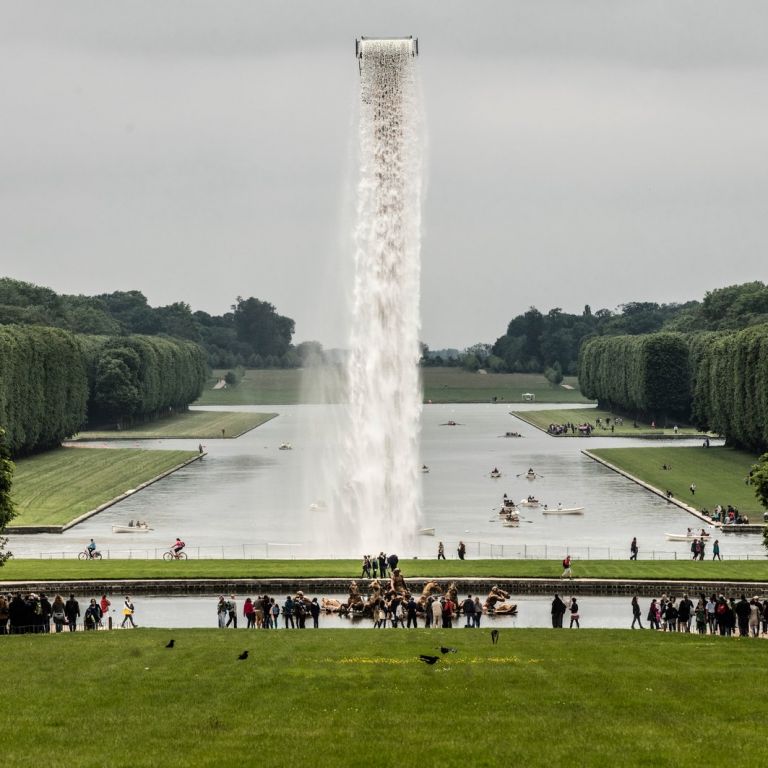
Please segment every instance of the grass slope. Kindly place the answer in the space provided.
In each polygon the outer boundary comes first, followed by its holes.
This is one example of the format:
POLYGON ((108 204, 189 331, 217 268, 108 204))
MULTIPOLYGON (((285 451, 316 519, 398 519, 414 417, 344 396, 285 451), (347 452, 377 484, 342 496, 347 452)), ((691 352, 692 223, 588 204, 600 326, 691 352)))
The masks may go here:
POLYGON ((3 637, 4 693, 0 705, 4 723, 3 755, 7 764, 17 766, 129 766, 139 768, 170 764, 194 766, 283 766, 298 758, 314 766, 358 766, 388 755, 397 766, 658 766, 698 766, 727 761, 729 766, 763 765, 768 756, 756 674, 767 662, 768 642, 622 630, 502 630, 498 645, 491 645, 489 630, 299 631, 146 630, 3 637), (417 660, 420 653, 442 657, 431 667, 417 660), (458 649, 456 654, 440 655, 441 643, 458 649), (247 647, 251 657, 242 662, 235 659, 247 647), (173 650, 164 647, 171 635, 177 643, 173 650))
POLYGON ((191 411, 122 430, 97 430, 80 432, 77 436, 77 440, 132 439, 197 439, 234 438, 257 427, 275 417, 276 413, 253 413, 210 411, 191 411))
MULTIPOLYGON (((519 403, 523 392, 529 392, 535 395, 538 403, 589 403, 580 393, 575 377, 567 377, 563 382, 574 388, 552 387, 542 374, 482 374, 472 373, 455 368, 426 368, 421 370, 424 390, 424 400, 435 403, 488 402, 495 396, 502 402, 519 403)), ((243 378, 236 386, 218 390, 211 388, 226 371, 214 371, 212 377, 195 405, 216 405, 285 404, 324 401, 311 393, 312 388, 302 389, 302 369, 286 370, 248 370, 243 378)), ((338 402, 341 394, 336 390, 329 393, 328 398, 330 402, 338 402)))
MULTIPOLYGON (((538 411, 512 412, 515 416, 547 432, 549 424, 559 424, 572 423, 577 425, 586 421, 595 426, 598 418, 602 419, 604 424, 606 418, 610 417, 612 423, 614 416, 612 412, 595 408, 588 410, 563 409, 538 411)), ((692 427, 678 425, 678 434, 674 433, 674 424, 670 423, 666 428, 660 427, 652 428, 650 424, 640 421, 633 422, 639 426, 634 426, 632 419, 625 418, 623 424, 614 427, 614 431, 600 427, 593 433, 598 436, 607 435, 614 437, 690 437, 700 435, 699 431, 692 427)), ((580 437, 579 432, 572 436, 570 432, 557 437, 580 437)))
POLYGON ((718 503, 724 506, 731 504, 742 512, 749 514, 752 523, 762 522, 762 509, 754 493, 753 488, 745 483, 751 465, 755 463, 757 457, 747 452, 723 447, 704 448, 698 447, 668 447, 650 448, 624 448, 595 450, 590 452, 661 490, 671 490, 675 497, 698 508, 712 510, 718 503), (695 496, 690 493, 689 487, 693 481, 696 486, 695 496), (664 463, 672 470, 662 470, 664 463))
POLYGON ((14 525, 62 525, 85 513, 175 467, 198 453, 187 451, 156 451, 152 450, 77 448, 59 448, 36 456, 17 460, 12 495, 20 515, 12 521, 14 525))
MULTIPOLYGON (((191 560, 167 563, 160 560, 108 560, 96 561, 21 559, 13 558, 0 569, 0 581, 17 581, 135 579, 221 578, 321 578, 325 577, 356 578, 360 576, 360 562, 351 560, 191 560)), ((768 580, 768 563, 756 560, 688 561, 615 560, 611 561, 589 560, 574 562, 575 578, 622 579, 755 581, 768 580)), ((476 577, 499 578, 559 578, 562 572, 560 560, 453 560, 445 561, 419 560, 400 562, 405 577, 470 578, 476 577)))

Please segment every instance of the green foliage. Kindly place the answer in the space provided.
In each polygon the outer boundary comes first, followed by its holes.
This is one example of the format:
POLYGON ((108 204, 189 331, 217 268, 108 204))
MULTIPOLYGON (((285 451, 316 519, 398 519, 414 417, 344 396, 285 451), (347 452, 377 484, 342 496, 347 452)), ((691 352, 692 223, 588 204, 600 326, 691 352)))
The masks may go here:
POLYGON ((80 348, 74 335, 59 329, 36 326, 0 326, 0 424, 5 430, 6 445, 12 456, 19 455, 57 445, 64 439, 78 431, 85 419, 87 392, 86 369, 80 348))
POLYGON ((764 508, 768 511, 768 453, 761 455, 757 463, 752 466, 748 477, 750 485, 752 485, 756 496, 764 508))
POLYGON ((279 315, 272 304, 251 297, 247 299, 237 296, 237 301, 233 308, 235 329, 238 341, 248 346, 253 355, 270 356, 277 358, 285 354, 288 350, 294 330, 294 321, 287 317, 279 315))
POLYGON ((545 377, 553 387, 559 386, 563 380, 563 373, 559 362, 555 362, 552 367, 548 368, 545 372, 545 377))
POLYGON ((0 427, 0 565, 1 567, 12 554, 5 551, 7 539, 1 535, 9 523, 17 515, 15 505, 11 495, 14 467, 4 442, 5 432, 0 427))
POLYGON ((627 413, 635 413, 660 423, 669 416, 686 420, 691 406, 689 353, 687 341, 683 334, 657 333, 640 336, 608 336, 591 338, 582 348, 579 363, 579 380, 582 392, 588 398, 597 399, 602 407, 627 413))

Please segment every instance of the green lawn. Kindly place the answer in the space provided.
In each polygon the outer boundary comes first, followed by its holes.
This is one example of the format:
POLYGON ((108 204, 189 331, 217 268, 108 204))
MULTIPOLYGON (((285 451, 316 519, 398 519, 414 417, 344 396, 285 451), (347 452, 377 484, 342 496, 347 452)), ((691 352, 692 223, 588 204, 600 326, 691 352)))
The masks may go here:
POLYGON ((83 431, 78 434, 76 440, 131 439, 199 439, 234 438, 257 427, 275 417, 276 413, 257 413, 210 411, 191 411, 122 430, 105 430, 83 431))
MULTIPOLYGON (((563 382, 574 389, 554 387, 540 374, 477 374, 454 368, 425 368, 421 370, 424 388, 424 400, 435 403, 488 402, 495 396, 500 402, 521 403, 523 393, 533 393, 538 403, 589 403, 581 394, 575 377, 567 377, 563 382)), ((236 386, 218 390, 213 389, 214 383, 227 372, 215 371, 195 405, 210 405, 285 404, 311 402, 322 402, 312 387, 302 388, 302 369, 285 370, 248 370, 243 378, 236 386)), ((328 402, 340 402, 340 392, 337 388, 331 390, 327 396, 328 402)))
POLYGON ((642 766, 761 765, 768 758, 758 676, 768 657, 768 642, 625 630, 502 630, 497 645, 492 645, 488 626, 480 630, 289 631, 147 630, 3 637, 3 754, 6 764, 16 766, 127 766, 141 768, 175 764, 215 768, 252 765, 281 766, 302 760, 313 766, 360 766, 391 761, 400 766, 642 766), (421 653, 440 657, 432 667, 419 660, 421 653), (442 656, 442 643, 457 650, 442 656), (250 658, 236 660, 245 648, 250 658), (164 648, 172 636, 176 647, 164 648))
POLYGON ((675 497, 698 508, 712 510, 718 503, 724 506, 731 504, 742 512, 749 514, 752 523, 762 522, 763 511, 754 493, 753 488, 745 483, 748 471, 758 458, 750 453, 722 447, 705 448, 664 446, 656 448, 621 448, 589 451, 662 491, 671 490, 675 497), (695 496, 690 493, 689 487, 693 481, 696 486, 695 496), (665 464, 672 469, 665 470, 661 467, 665 464))
MULTIPOLYGON (((220 578, 318 578, 325 577, 356 578, 360 577, 360 563, 352 560, 191 560, 167 563, 161 560, 108 560, 96 561, 25 559, 13 558, 0 571, 0 580, 5 581, 137 579, 220 578)), ((679 560, 641 560, 634 562, 626 560, 587 560, 574 562, 574 574, 576 578, 683 580, 688 579, 760 581, 768 581, 768 561, 750 560, 699 561, 679 560)), ((418 560, 400 561, 404 577, 449 577, 526 578, 558 578, 562 572, 560 559, 556 560, 418 560)))
POLYGON ((46 525, 62 525, 153 478, 176 467, 197 455, 196 451, 167 451, 72 447, 57 449, 17 461, 13 482, 12 496, 20 514, 12 523, 17 526, 46 525))
MULTIPOLYGON (((513 412, 516 417, 547 432, 550 424, 561 424, 572 423, 576 425, 588 422, 595 428, 598 417, 604 423, 592 433, 596 436, 635 437, 646 437, 657 438, 662 436, 672 438, 676 436, 688 438, 702 434, 697 430, 689 426, 678 425, 678 433, 674 432, 674 423, 670 422, 666 427, 659 425, 655 428, 645 422, 624 418, 623 423, 618 426, 613 425, 614 416, 612 412, 595 408, 587 410, 561 409, 553 410, 513 412), (605 418, 610 418, 614 429, 605 427, 605 418)), ((578 430, 574 435, 570 432, 555 436, 564 437, 580 437, 578 430)))

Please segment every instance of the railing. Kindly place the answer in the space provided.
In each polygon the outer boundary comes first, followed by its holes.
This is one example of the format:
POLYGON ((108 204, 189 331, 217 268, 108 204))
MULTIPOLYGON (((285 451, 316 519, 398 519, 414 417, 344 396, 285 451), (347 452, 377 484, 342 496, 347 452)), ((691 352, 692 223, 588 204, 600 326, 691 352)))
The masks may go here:
MULTIPOLYGON (((468 559, 562 560, 569 553, 573 560, 629 560, 628 548, 583 546, 520 544, 499 544, 477 541, 464 541, 468 559)), ((288 560, 313 559, 312 547, 308 544, 265 542, 262 543, 224 546, 187 547, 185 551, 189 559, 198 560, 223 559, 284 559, 288 560)), ((101 550, 102 559, 160 560, 167 548, 145 548, 141 549, 101 550)), ((641 551, 638 560, 691 560, 691 553, 683 551, 655 550, 641 551)), ((81 551, 68 551, 60 550, 18 556, 14 559, 77 559, 81 551)), ((411 559, 437 559, 437 543, 430 542, 430 546, 421 545, 417 554, 401 556, 402 562, 411 559)), ((723 554, 722 560, 766 560, 765 553, 750 554, 723 554)), ((458 541, 444 541, 446 556, 453 560, 457 559, 458 541)), ((711 548, 707 549, 705 560, 711 560, 711 548)))

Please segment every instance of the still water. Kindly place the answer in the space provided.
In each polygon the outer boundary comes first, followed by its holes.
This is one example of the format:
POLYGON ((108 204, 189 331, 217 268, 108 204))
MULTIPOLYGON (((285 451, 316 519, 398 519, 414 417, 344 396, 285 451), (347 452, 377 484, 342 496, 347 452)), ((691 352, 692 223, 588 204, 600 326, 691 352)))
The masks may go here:
MULTIPOLYGON (((641 558, 691 557, 688 543, 667 541, 665 534, 700 528, 697 519, 581 454, 583 448, 638 446, 658 452, 660 464, 666 462, 671 443, 604 437, 555 439, 509 415, 509 404, 473 404, 465 405, 425 405, 422 416, 421 459, 431 470, 422 476, 423 516, 421 526, 435 529, 435 537, 419 536, 414 551, 399 553, 402 557, 434 557, 441 539, 450 560, 460 539, 466 543, 468 557, 562 557, 567 549, 578 558, 628 558, 631 538, 637 537, 641 558), (531 493, 550 505, 585 506, 584 516, 546 516, 536 509, 526 510, 518 528, 502 527, 497 512, 503 493, 518 501, 531 493), (531 482, 521 475, 531 466, 540 477, 531 482), (492 480, 488 472, 496 466, 504 475, 492 480), (510 429, 523 434, 521 438, 502 437, 510 429)), ((313 526, 324 524, 329 514, 323 507, 323 481, 320 468, 331 450, 324 438, 324 424, 336 416, 334 405, 273 406, 280 416, 237 439, 206 441, 207 456, 62 534, 12 535, 8 546, 15 555, 25 557, 74 555, 92 536, 105 557, 159 557, 177 535, 187 542, 190 557, 313 557, 313 526), (154 530, 145 534, 112 534, 112 524, 125 524, 131 519, 148 520, 154 530), (291 442, 292 451, 278 451, 280 443, 291 442)), ((723 557, 763 556, 760 535, 720 535, 723 557)), ((197 449, 198 440, 164 440, 160 441, 109 441, 102 446, 197 449)), ((265 411, 271 408, 242 406, 223 409, 265 411)), ((550 406, 514 405, 520 411, 550 406)), ((675 446, 701 443, 676 440, 675 446)), ((369 550, 381 548, 372 541, 369 550)))
MULTIPOLYGON (((166 628, 217 627, 217 596, 175 597, 152 596, 132 598, 136 611, 134 618, 138 625, 146 627, 166 628)), ((629 628, 632 620, 631 597, 578 597, 581 628, 629 628)), ((551 627, 551 612, 552 596, 524 596, 511 596, 509 602, 518 604, 518 616, 482 616, 481 628, 512 628, 551 627)), ((373 619, 354 619, 341 617, 337 614, 322 613, 319 622, 321 628, 369 629, 373 627, 373 619)), ((243 596, 238 596, 238 627, 244 627, 246 623, 242 613, 243 596)), ((650 599, 640 598, 644 626, 650 599)), ((113 622, 119 624, 122 619, 119 608, 112 612, 113 622)), ((465 620, 463 616, 453 622, 455 628, 463 627, 465 620)), ((560 596, 569 606, 571 597, 564 591, 560 596)), ((342 600, 347 600, 347 595, 321 595, 342 600)), ((566 613, 563 624, 568 627, 570 614, 566 613)), ((284 629, 283 617, 279 616, 279 628, 284 629)), ((283 602, 286 595, 278 596, 279 602, 283 602)), ((112 604, 122 603, 116 596, 112 604)), ((424 621, 420 617, 418 626, 423 627, 424 621)), ((306 626, 311 627, 312 622, 310 617, 306 626)))

